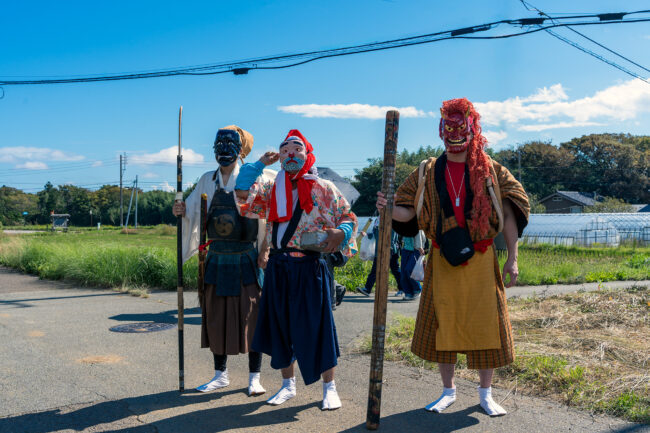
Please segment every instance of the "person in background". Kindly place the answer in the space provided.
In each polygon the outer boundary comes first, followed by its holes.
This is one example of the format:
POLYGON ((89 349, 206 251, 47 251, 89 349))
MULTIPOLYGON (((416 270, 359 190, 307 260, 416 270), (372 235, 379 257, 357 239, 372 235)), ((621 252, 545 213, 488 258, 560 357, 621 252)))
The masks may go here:
POLYGON ((411 278, 411 274, 419 258, 425 255, 425 250, 426 238, 423 231, 419 230, 417 235, 413 237, 402 237, 403 243, 401 253, 401 285, 404 292, 403 300, 408 302, 417 300, 420 296, 421 292, 421 287, 420 282, 411 278))
MULTIPOLYGON (((391 237, 390 260, 390 270, 394 277, 398 287, 398 290, 395 296, 400 297, 404 296, 400 269, 399 264, 401 238, 395 231, 391 231, 391 237)), ((364 287, 358 287, 357 291, 365 296, 369 296, 375 283, 376 279, 377 250, 378 242, 375 243, 375 254, 371 270, 368 276, 364 287)), ((372 232, 370 233, 361 232, 361 236, 366 236, 370 239, 378 240, 379 232, 379 218, 377 217, 373 224, 372 232)))

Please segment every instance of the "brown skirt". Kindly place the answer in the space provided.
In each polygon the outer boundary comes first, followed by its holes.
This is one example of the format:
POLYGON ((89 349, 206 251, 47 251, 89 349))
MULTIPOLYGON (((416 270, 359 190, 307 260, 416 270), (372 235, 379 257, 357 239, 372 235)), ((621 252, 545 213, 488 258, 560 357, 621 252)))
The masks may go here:
POLYGON ((261 292, 257 284, 246 285, 242 286, 240 296, 218 296, 214 294, 215 290, 215 285, 206 285, 205 290, 204 308, 202 308, 201 348, 209 348, 215 355, 233 355, 250 352, 258 314, 259 302, 261 292))

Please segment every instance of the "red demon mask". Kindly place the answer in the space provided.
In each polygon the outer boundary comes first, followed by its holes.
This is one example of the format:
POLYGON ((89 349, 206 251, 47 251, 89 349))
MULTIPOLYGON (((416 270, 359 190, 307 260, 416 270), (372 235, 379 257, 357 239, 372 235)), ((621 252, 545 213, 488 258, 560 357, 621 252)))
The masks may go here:
POLYGON ((470 114, 469 107, 466 112, 460 111, 453 111, 445 113, 441 108, 441 118, 439 128, 439 134, 444 143, 446 150, 450 153, 460 153, 466 151, 473 137, 474 118, 470 114))

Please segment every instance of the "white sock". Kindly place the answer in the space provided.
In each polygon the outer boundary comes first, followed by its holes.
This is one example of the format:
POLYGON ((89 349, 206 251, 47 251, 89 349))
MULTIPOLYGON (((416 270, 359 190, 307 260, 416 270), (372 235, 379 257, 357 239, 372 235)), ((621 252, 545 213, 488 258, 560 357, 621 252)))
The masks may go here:
POLYGON ((456 399, 456 388, 449 388, 443 387, 443 392, 440 398, 426 406, 424 410, 440 413, 454 403, 456 399))
POLYGON ((506 410, 493 400, 491 393, 491 387, 485 388, 478 387, 479 394, 480 400, 480 405, 485 411, 488 415, 492 417, 505 415, 507 413, 506 410))
POLYGON ((229 384, 228 374, 227 370, 222 371, 218 370, 215 370, 215 376, 208 382, 195 389, 201 392, 207 392, 211 391, 228 386, 229 384))
POLYGON ((342 405, 336 389, 335 382, 333 379, 331 382, 323 382, 323 397, 322 410, 335 410, 341 407, 342 405))
POLYGON ((267 400, 267 403, 273 405, 279 405, 284 403, 292 398, 296 396, 296 391, 295 376, 288 379, 283 379, 282 386, 280 390, 273 396, 267 400))
POLYGON ((264 394, 266 391, 262 386, 260 382, 260 376, 261 376, 259 372, 254 372, 249 373, 249 377, 248 396, 256 396, 264 394))

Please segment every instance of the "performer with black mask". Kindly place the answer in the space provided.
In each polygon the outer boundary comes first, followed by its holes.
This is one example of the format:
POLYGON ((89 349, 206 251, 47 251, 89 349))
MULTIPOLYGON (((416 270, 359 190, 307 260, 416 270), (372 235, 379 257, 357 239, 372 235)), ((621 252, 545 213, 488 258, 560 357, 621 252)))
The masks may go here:
MULTIPOLYGON (((250 374, 248 392, 249 396, 262 395, 265 391, 260 382, 262 354, 251 350, 251 346, 256 324, 263 277, 263 273, 258 267, 258 253, 260 261, 264 261, 263 240, 265 232, 265 221, 248 219, 240 216, 236 208, 233 192, 239 171, 238 158, 242 161, 251 151, 253 144, 253 135, 237 126, 231 125, 218 130, 214 144, 215 157, 219 165, 217 169, 204 174, 186 201, 175 204, 173 208, 174 216, 183 215, 183 260, 186 261, 201 248, 209 247, 204 274, 205 289, 200 298, 202 312, 201 347, 210 348, 214 355, 215 375, 211 380, 196 389, 203 393, 230 385, 226 366, 228 355, 248 353, 250 374), (208 244, 199 246, 200 222, 200 203, 202 194, 206 194, 208 199, 207 230, 208 244)), ((266 169, 262 176, 274 178, 275 173, 266 169)))

